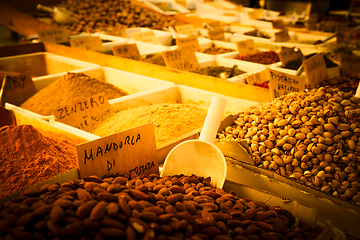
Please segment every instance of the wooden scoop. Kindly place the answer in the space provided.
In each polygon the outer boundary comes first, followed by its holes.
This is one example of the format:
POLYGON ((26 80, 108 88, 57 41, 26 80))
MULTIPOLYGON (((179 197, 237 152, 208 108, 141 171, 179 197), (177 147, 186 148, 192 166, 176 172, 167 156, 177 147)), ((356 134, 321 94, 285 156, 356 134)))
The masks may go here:
POLYGON ((191 140, 180 143, 170 151, 165 160, 161 176, 176 175, 180 174, 189 175, 193 174, 204 177, 211 177, 211 184, 219 188, 222 188, 225 181, 227 170, 227 166, 225 158, 222 152, 213 144, 223 115, 226 104, 226 100, 216 95, 212 100, 200 135, 199 140, 191 140))
POLYGON ((56 7, 53 9, 49 7, 39 4, 37 5, 37 9, 43 11, 52 13, 53 17, 53 18, 57 23, 66 24, 70 24, 75 23, 78 19, 76 18, 74 13, 64 8, 58 7, 56 7))
POLYGON ((0 90, 0 128, 6 125, 16 125, 16 121, 15 117, 12 112, 11 112, 5 108, 6 98, 6 94, 11 82, 11 77, 6 75, 5 75, 3 79, 2 86, 0 90))

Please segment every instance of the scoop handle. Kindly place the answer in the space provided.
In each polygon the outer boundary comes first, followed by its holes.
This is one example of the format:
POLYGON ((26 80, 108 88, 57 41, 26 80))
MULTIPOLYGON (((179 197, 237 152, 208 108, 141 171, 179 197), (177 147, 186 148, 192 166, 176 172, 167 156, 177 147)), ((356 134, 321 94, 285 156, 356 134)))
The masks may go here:
POLYGON ((207 115, 205 119, 204 123, 199 139, 200 140, 210 143, 214 143, 215 138, 222 118, 224 113, 225 107, 227 103, 227 101, 223 98, 219 96, 214 96, 212 99, 207 115))
POLYGON ((51 8, 40 4, 37 5, 37 10, 39 10, 47 12, 54 13, 54 9, 51 8))
POLYGON ((0 91, 0 107, 5 107, 6 99, 7 92, 10 86, 11 81, 11 77, 7 75, 4 75, 1 88, 0 91))

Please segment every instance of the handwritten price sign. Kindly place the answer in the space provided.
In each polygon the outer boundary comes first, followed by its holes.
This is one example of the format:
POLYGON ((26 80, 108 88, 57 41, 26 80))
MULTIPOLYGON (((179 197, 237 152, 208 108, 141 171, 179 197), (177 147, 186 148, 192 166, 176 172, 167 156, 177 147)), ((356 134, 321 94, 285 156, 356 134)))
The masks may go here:
POLYGON ((164 59, 165 63, 167 67, 182 70, 192 71, 200 69, 201 67, 196 56, 194 51, 192 49, 186 48, 181 48, 174 50, 170 51, 166 51, 162 52, 162 55, 164 59))

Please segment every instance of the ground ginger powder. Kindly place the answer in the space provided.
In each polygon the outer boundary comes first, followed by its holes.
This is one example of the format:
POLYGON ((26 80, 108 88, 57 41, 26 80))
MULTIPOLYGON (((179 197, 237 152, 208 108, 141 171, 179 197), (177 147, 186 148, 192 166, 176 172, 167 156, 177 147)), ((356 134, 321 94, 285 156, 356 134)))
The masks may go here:
POLYGON ((21 107, 39 114, 47 116, 52 115, 52 111, 67 106, 80 102, 85 98, 87 98, 103 92, 108 100, 128 95, 127 92, 105 81, 100 80, 81 73, 67 73, 67 74, 41 90, 31 97, 20 106, 21 107))
POLYGON ((5 126, 0 129, 0 197, 14 192, 64 172, 77 166, 76 153, 76 146, 65 140, 56 140, 45 136, 38 131, 31 125, 19 125, 17 126, 5 126))
POLYGON ((207 113, 207 110, 201 108, 195 105, 176 103, 164 103, 162 104, 156 104, 131 108, 120 111, 113 116, 102 123, 95 127, 92 133, 99 136, 106 136, 128 129, 148 123, 153 122, 155 133, 155 138, 157 146, 168 141, 202 127, 207 113))

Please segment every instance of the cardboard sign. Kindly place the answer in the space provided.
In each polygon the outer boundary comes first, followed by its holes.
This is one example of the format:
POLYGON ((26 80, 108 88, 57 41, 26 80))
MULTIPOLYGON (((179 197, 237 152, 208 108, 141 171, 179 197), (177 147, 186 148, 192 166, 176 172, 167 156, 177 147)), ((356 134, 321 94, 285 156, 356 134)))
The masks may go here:
POLYGON ((242 56, 256 53, 257 51, 257 49, 253 40, 251 39, 247 39, 249 40, 243 40, 236 42, 237 47, 239 54, 239 56, 242 56))
POLYGON ((188 36, 190 37, 182 38, 176 38, 176 42, 179 48, 188 48, 195 52, 199 50, 200 48, 197 36, 188 36))
POLYGON ((115 29, 108 29, 103 32, 108 35, 119 36, 125 38, 127 37, 126 34, 125 30, 128 28, 125 27, 118 27, 115 29))
POLYGON ((53 110, 53 113, 57 121, 70 125, 79 129, 87 131, 91 131, 94 126, 109 117, 115 114, 113 107, 109 103, 106 97, 102 94, 98 94, 82 101, 69 106, 65 106, 61 108, 53 110))
POLYGON ((162 55, 164 59, 165 63, 167 67, 182 70, 192 71, 200 69, 201 67, 195 54, 195 52, 188 48, 181 48, 174 50, 170 51, 166 51, 162 52, 162 55))
POLYGON ((80 175, 80 179, 87 176, 95 175, 101 178, 116 174, 130 174, 132 171, 138 175, 149 174, 159 174, 154 128, 152 122, 144 125, 124 131, 82 144, 76 146, 77 150, 78 163, 80 175))
POLYGON ((168 3, 166 2, 154 2, 153 4, 157 7, 161 9, 161 10, 165 10, 168 9, 168 3))
POLYGON ((38 31, 39 40, 42 42, 61 43, 68 42, 69 40, 69 34, 68 30, 64 27, 59 27, 61 28, 56 28, 41 30, 38 31))
POLYGON ((354 55, 339 54, 339 60, 341 69, 341 73, 344 75, 344 74, 355 73, 360 73, 360 56, 354 55))
POLYGON ((0 71, 0 87, 1 85, 5 74, 11 77, 11 81, 6 97, 6 102, 19 106, 29 98, 36 93, 36 89, 31 76, 29 73, 20 73, 4 71, 0 71))
POLYGON ((273 20, 272 23, 273 28, 278 29, 283 29, 285 28, 285 24, 283 20, 284 19, 275 19, 277 20, 273 20))
POLYGON ((221 26, 220 21, 216 20, 218 21, 212 21, 208 23, 209 26, 213 28, 216 28, 221 26))
POLYGON ((134 44, 127 44, 115 46, 112 47, 112 49, 114 56, 117 56, 131 59, 138 60, 142 60, 142 59, 137 46, 135 42, 134 44))
POLYGON ((261 17, 262 14, 263 16, 263 10, 261 9, 255 9, 252 11, 246 12, 248 13, 248 17, 251 19, 260 19, 261 17))
POLYGON ((105 50, 101 40, 99 36, 92 36, 88 37, 85 37, 70 39, 70 43, 71 47, 73 47, 87 50, 100 52, 104 52, 105 50))
POLYGON ((289 62, 298 60, 299 58, 298 54, 294 51, 294 47, 290 48, 281 46, 281 51, 277 54, 279 54, 279 57, 282 63, 282 66, 286 66, 289 62))
POLYGON ((268 68, 267 70, 268 72, 269 86, 272 97, 273 100, 281 96, 286 95, 292 92, 300 92, 305 90, 305 82, 303 78, 298 76, 288 74, 268 68))
POLYGON ((213 40, 224 40, 225 38, 225 32, 223 28, 224 27, 215 27, 217 28, 213 28, 213 30, 209 30, 208 33, 210 39, 213 40))
POLYGON ((316 13, 311 13, 309 16, 309 17, 306 23, 306 27, 309 29, 315 29, 318 19, 318 14, 316 13))
POLYGON ((251 73, 245 77, 246 84, 253 85, 257 83, 263 83, 268 81, 269 80, 268 77, 267 69, 266 69, 259 72, 253 73, 251 73))
POLYGON ((303 64, 304 69, 306 76, 308 80, 309 88, 314 88, 322 84, 325 80, 329 79, 329 77, 324 58, 322 53, 319 53, 304 61, 303 64))
POLYGON ((130 34, 131 38, 137 41, 145 42, 150 43, 156 44, 160 44, 160 42, 159 40, 152 31, 146 31, 142 32, 135 32, 130 34))
POLYGON ((288 30, 285 29, 280 31, 276 33, 275 34, 275 42, 284 42, 290 40, 290 36, 289 35, 288 30))
POLYGON ((195 30, 194 25, 190 24, 186 24, 182 25, 176 25, 174 26, 176 31, 178 34, 191 35, 193 34, 195 30))

